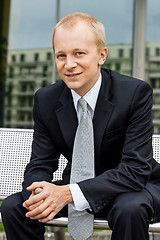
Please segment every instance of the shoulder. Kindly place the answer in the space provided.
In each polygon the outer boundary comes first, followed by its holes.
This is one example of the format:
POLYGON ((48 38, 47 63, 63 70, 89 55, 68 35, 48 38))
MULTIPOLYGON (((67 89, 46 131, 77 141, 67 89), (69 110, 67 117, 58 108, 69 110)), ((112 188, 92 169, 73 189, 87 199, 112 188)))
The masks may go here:
POLYGON ((35 102, 37 98, 37 100, 44 105, 51 104, 51 103, 53 104, 57 102, 63 93, 63 91, 66 95, 68 94, 69 96, 70 90, 63 81, 59 81, 59 82, 50 85, 39 89, 35 94, 34 99, 35 97, 35 102))
POLYGON ((150 85, 146 82, 142 80, 135 78, 131 76, 124 75, 116 72, 109 69, 102 69, 102 74, 106 80, 109 78, 111 82, 112 87, 115 91, 116 89, 123 92, 127 91, 131 91, 131 92, 138 88, 146 89, 147 90, 148 88, 148 91, 152 91, 152 89, 150 85))
POLYGON ((66 86, 63 81, 59 81, 61 82, 58 82, 54 84, 52 84, 48 86, 41 88, 40 89, 36 91, 35 95, 39 95, 37 96, 42 97, 53 95, 51 96, 55 95, 53 96, 60 94, 62 91, 66 86))
POLYGON ((50 108, 51 107, 53 108, 57 106, 57 102, 59 102, 59 100, 63 92, 66 92, 64 93, 69 94, 70 91, 69 91, 67 86, 66 85, 63 81, 60 81, 60 82, 53 84, 50 85, 39 89, 35 94, 34 99, 34 104, 38 104, 36 103, 40 104, 38 105, 46 109, 50 108))

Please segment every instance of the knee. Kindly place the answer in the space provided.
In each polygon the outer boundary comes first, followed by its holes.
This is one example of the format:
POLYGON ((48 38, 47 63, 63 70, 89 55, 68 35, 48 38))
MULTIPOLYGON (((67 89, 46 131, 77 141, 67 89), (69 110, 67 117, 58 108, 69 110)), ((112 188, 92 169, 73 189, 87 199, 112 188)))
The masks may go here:
POLYGON ((19 210, 20 207, 22 207, 23 201, 20 193, 15 193, 17 194, 14 194, 10 196, 3 200, 1 207, 2 218, 3 217, 7 216, 5 217, 13 216, 11 215, 16 213, 15 212, 19 210))
POLYGON ((150 208, 150 205, 142 201, 138 201, 136 197, 137 196, 130 197, 129 194, 127 198, 126 198, 122 196, 119 196, 115 201, 108 215, 108 221, 112 223, 112 224, 116 222, 117 221, 121 221, 125 223, 127 220, 128 224, 130 222, 135 222, 135 224, 139 222, 144 221, 144 219, 148 222, 152 214, 152 208, 150 208))
POLYGON ((137 201, 131 200, 133 201, 129 201, 122 203, 118 201, 117 200, 113 206, 112 211, 116 216, 122 217, 124 216, 127 220, 130 217, 134 217, 134 216, 136 217, 144 211, 144 209, 143 204, 139 203, 137 201))

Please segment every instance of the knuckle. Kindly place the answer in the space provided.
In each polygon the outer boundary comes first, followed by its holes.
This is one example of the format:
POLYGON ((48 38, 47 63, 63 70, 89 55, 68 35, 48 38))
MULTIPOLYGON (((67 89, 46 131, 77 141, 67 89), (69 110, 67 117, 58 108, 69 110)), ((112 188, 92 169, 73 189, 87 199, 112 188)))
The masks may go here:
POLYGON ((37 212, 42 212, 42 207, 40 206, 37 207, 37 212))
POLYGON ((45 218, 46 217, 44 213, 42 213, 41 216, 41 218, 45 218))
POLYGON ((52 216, 49 215, 47 219, 49 221, 53 220, 52 219, 52 216))

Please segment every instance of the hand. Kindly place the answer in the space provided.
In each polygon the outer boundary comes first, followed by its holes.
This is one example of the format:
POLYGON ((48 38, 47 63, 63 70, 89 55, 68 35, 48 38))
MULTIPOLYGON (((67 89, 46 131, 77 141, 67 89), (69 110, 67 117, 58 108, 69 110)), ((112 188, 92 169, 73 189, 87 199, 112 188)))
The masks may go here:
POLYGON ((35 182, 30 186, 26 189, 29 191, 32 191, 32 193, 28 200, 26 200, 23 204, 23 206, 29 211, 26 213, 26 217, 28 217, 31 219, 36 219, 39 221, 44 223, 51 220, 64 206, 74 201, 73 200, 69 187, 67 185, 59 186, 44 181, 42 182, 35 182))
MULTIPOLYGON (((33 210, 34 209, 39 206, 40 206, 40 204, 44 201, 42 200, 29 206, 24 203, 23 206, 29 211, 33 210)), ((32 191, 32 193, 29 198, 30 199, 32 199, 33 196, 39 193, 44 189, 41 188, 36 188, 36 189, 32 191)))

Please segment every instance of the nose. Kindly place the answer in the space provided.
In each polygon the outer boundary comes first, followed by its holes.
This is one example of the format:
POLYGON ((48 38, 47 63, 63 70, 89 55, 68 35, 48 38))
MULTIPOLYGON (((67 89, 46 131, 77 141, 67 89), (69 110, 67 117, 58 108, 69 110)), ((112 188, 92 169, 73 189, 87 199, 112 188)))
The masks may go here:
POLYGON ((74 68, 78 65, 77 64, 74 59, 73 57, 68 57, 68 55, 66 59, 65 68, 68 70, 74 68))

